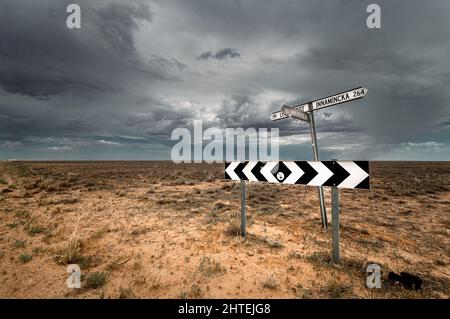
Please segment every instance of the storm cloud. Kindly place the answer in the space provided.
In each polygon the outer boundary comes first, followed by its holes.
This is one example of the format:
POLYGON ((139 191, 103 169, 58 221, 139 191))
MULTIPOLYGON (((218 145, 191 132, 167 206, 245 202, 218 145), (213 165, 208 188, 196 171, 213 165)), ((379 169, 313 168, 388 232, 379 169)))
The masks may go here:
POLYGON ((311 159, 308 124, 290 120, 270 122, 270 114, 285 104, 298 104, 358 86, 368 87, 369 93, 364 99, 315 112, 322 158, 379 159, 450 159, 450 41, 450 3, 442 1, 377 1, 382 10, 382 29, 366 28, 366 7, 372 1, 328 0, 319 2, 311 0, 283 0, 276 2, 265 0, 228 1, 174 0, 163 1, 143 0, 121 1, 117 0, 75 1, 81 6, 82 28, 71 30, 66 27, 66 6, 74 1, 47 0, 33 1, 0 1, 0 158, 117 159, 170 159, 170 134, 175 127, 191 128, 193 120, 202 119, 205 127, 280 128, 282 157, 288 159, 311 159))
POLYGON ((208 51, 203 53, 196 59, 201 60, 206 60, 210 59, 223 60, 229 58, 241 58, 241 55, 236 49, 232 48, 224 48, 217 51, 218 52, 208 51))

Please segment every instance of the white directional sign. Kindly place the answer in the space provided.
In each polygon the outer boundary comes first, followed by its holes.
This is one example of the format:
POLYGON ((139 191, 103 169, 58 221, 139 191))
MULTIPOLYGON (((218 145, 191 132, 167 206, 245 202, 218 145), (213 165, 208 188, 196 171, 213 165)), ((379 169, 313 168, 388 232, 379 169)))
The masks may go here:
MULTIPOLYGON (((367 94, 368 90, 362 87, 359 87, 354 89, 333 95, 323 98, 307 103, 290 107, 293 109, 306 113, 312 112, 320 109, 344 103, 356 100, 362 98, 367 94)), ((289 117, 289 114, 285 114, 282 110, 272 113, 271 118, 272 121, 275 121, 287 118, 289 117)), ((298 118, 307 121, 309 120, 307 119, 298 118)))
POLYGON ((355 89, 320 99, 312 102, 312 110, 306 110, 304 111, 309 112, 328 107, 335 105, 352 101, 362 98, 366 95, 368 90, 365 88, 360 87, 355 89))

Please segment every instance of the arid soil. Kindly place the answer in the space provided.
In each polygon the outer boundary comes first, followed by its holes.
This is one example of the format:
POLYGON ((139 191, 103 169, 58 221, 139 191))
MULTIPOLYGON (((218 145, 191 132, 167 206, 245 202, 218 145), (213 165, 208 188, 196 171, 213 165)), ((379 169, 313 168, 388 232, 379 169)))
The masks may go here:
MULTIPOLYGON (((298 185, 290 186, 256 183, 248 184, 248 235, 246 241, 240 237, 240 183, 223 180, 223 165, 194 164, 176 165, 169 162, 0 162, 0 297, 5 298, 448 298, 450 294, 450 162, 373 162, 371 168, 372 190, 341 190, 341 262, 338 266, 331 262, 331 228, 322 231, 316 188, 298 185), (423 282, 420 290, 410 290, 386 279, 390 271, 398 273, 405 271, 421 278, 423 282), (380 264, 382 272, 382 289, 366 288, 366 266, 372 263, 380 264), (69 289, 66 284, 67 264, 78 264, 82 271, 82 289, 69 289)), ((327 207, 330 215, 330 190, 326 189, 327 207)))

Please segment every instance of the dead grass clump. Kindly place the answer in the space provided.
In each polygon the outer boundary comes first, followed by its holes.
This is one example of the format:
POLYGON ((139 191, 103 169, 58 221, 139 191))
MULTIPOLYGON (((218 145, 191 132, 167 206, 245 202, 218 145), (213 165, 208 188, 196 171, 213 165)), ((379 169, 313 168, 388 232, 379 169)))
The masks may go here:
POLYGON ((322 290, 322 292, 326 293, 329 297, 329 298, 334 299, 342 298, 344 295, 348 295, 352 290, 350 286, 350 285, 339 283, 334 279, 328 282, 322 290))
POLYGON ((202 298, 204 293, 200 286, 199 286, 196 284, 195 284, 190 287, 189 291, 182 291, 178 296, 179 299, 200 298, 202 298))
POLYGON ((206 276, 212 276, 224 273, 226 272, 226 268, 222 267, 221 263, 218 261, 213 260, 209 257, 204 256, 201 260, 198 268, 199 272, 206 276))
POLYGON ((58 264, 66 265, 71 264, 76 264, 80 262, 80 260, 83 260, 83 256, 81 254, 84 245, 82 240, 77 238, 71 238, 68 243, 66 247, 62 249, 57 253, 56 260, 58 264))
POLYGON ((306 259, 309 262, 315 265, 316 266, 330 266, 332 263, 331 257, 327 254, 323 252, 315 252, 312 254, 307 256, 306 259))
POLYGON ((129 233, 133 236, 137 236, 146 234, 148 232, 148 228, 143 227, 139 227, 137 228, 133 228, 131 232, 129 233))
POLYGON ((45 227, 37 225, 30 225, 27 229, 27 233, 31 236, 33 236, 37 234, 44 233, 48 230, 45 227))
POLYGON ((266 243, 268 244, 270 248, 282 248, 284 247, 282 243, 280 241, 272 239, 266 239, 266 243))
POLYGON ((270 289, 272 290, 277 288, 278 286, 278 284, 276 278, 273 276, 268 276, 262 283, 262 287, 265 288, 270 289))
POLYGON ((225 229, 225 234, 228 236, 236 237, 241 235, 241 226, 239 222, 235 220, 233 220, 229 222, 225 229))
POLYGON ((107 281, 108 274, 104 272, 95 272, 88 275, 85 280, 86 280, 85 288, 88 289, 96 289, 105 285, 107 281))
POLYGON ((118 298, 121 299, 133 299, 137 298, 132 289, 131 288, 127 288, 119 287, 119 294, 118 298))
POLYGON ((212 204, 211 209, 212 212, 221 211, 223 211, 227 209, 230 205, 227 203, 219 200, 217 201, 216 201, 212 204))
POLYGON ((72 198, 68 197, 70 198, 65 198, 60 201, 59 204, 69 205, 70 204, 74 204, 79 202, 81 201, 77 198, 72 198))
POLYGON ((30 212, 26 211, 19 211, 15 213, 15 216, 20 219, 29 219, 31 215, 30 212))

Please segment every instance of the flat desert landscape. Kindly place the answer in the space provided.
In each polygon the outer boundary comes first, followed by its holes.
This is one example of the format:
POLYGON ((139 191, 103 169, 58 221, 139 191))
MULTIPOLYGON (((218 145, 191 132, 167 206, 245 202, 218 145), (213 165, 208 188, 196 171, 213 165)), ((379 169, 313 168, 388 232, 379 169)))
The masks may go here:
MULTIPOLYGON (((245 240, 240 237, 240 183, 223 179, 224 164, 174 164, 170 162, 1 162, 0 167, 0 298, 448 298, 450 294, 450 162, 371 162, 371 190, 340 190, 341 222, 341 263, 337 265, 331 262, 331 227, 325 231, 321 227, 317 189, 313 187, 251 183, 247 187, 248 236, 245 240), (408 289, 388 278, 389 272, 407 272, 421 278, 421 290, 408 289), (366 266, 373 263, 381 265, 382 289, 367 289, 366 284, 366 266), (78 264, 81 269, 81 289, 69 289, 66 284, 68 264, 78 264)), ((330 216, 330 188, 325 188, 328 212, 330 216)))

